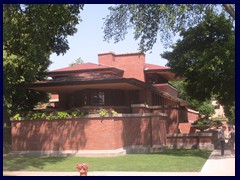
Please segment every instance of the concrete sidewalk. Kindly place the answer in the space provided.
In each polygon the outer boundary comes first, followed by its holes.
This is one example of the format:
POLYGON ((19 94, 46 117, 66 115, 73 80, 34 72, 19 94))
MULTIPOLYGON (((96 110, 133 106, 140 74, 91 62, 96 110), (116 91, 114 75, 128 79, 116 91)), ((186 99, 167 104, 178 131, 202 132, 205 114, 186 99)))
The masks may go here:
POLYGON ((214 150, 211 154, 209 158, 204 165, 200 173, 198 174, 201 176, 235 176, 235 157, 233 156, 231 156, 231 154, 230 150, 225 150, 225 155, 223 156, 219 155, 221 154, 220 150, 214 150))
MULTIPOLYGON (((225 155, 223 156, 220 155, 220 150, 214 150, 211 154, 209 158, 204 165, 201 171, 202 172, 120 172, 98 171, 92 171, 88 172, 88 176, 235 176, 235 157, 231 156, 230 150, 225 150, 225 155)), ((3 175, 6 176, 79 176, 79 172, 55 172, 27 171, 3 171, 3 175)))

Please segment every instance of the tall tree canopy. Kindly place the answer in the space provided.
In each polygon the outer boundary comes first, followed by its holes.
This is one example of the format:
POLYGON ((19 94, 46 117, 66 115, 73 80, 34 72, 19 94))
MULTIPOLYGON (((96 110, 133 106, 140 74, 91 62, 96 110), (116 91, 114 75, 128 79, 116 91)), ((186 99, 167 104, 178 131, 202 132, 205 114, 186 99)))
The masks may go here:
POLYGON ((45 78, 44 74, 51 62, 50 62, 49 57, 51 53, 56 53, 57 55, 66 53, 69 48, 67 38, 67 36, 72 35, 77 32, 76 26, 80 21, 79 13, 83 9, 83 5, 75 4, 73 5, 65 4, 3 4, 3 44, 4 60, 3 64, 4 72, 4 113, 9 115, 18 111, 32 109, 37 102, 46 98, 46 94, 25 89, 24 86, 27 83, 42 80, 45 78))
POLYGON ((203 117, 207 119, 212 115, 215 113, 214 107, 212 104, 212 100, 215 100, 213 99, 207 99, 204 101, 200 101, 189 96, 186 91, 187 82, 186 82, 182 80, 180 81, 169 81, 170 84, 178 90, 178 97, 187 101, 188 103, 188 107, 192 108, 193 109, 198 111, 199 113, 199 117, 203 118, 203 117))
POLYGON ((224 12, 229 18, 234 19, 235 5, 224 5, 202 4, 122 4, 109 7, 110 13, 106 18, 104 24, 104 39, 108 41, 112 39, 116 42, 124 39, 128 31, 128 29, 133 28, 134 32, 134 37, 136 40, 140 40, 139 47, 140 50, 145 52, 152 49, 153 46, 156 42, 159 34, 160 40, 166 47, 172 43, 171 38, 181 31, 188 28, 196 25, 204 20, 203 16, 205 15, 207 11, 211 10, 215 12, 224 12))
POLYGON ((163 54, 163 57, 171 61, 168 65, 173 68, 178 75, 187 76, 187 81, 191 83, 188 87, 188 91, 193 99, 197 98, 199 100, 208 99, 214 94, 219 102, 225 107, 225 114, 229 117, 234 114, 235 96, 235 80, 234 76, 235 66, 235 46, 234 42, 235 38, 234 32, 235 12, 235 5, 233 4, 145 4, 124 4, 122 5, 116 5, 109 8, 110 14, 106 17, 104 25, 104 39, 108 41, 112 39, 116 42, 124 39, 129 29, 132 28, 134 32, 134 36, 135 40, 140 40, 139 45, 139 49, 144 52, 151 50, 158 38, 167 47, 172 45, 171 38, 180 32, 185 40, 179 42, 172 53, 167 52, 163 54), (212 16, 205 15, 212 13, 212 16), (187 60, 185 62, 179 58, 187 60), (199 62, 196 64, 193 62, 199 62))
POLYGON ((168 60, 167 66, 169 66, 177 76, 185 77, 187 95, 201 101, 212 98, 213 94, 220 104, 224 106, 226 115, 231 115, 227 113, 235 103, 235 29, 232 23, 223 16, 225 15, 217 15, 213 12, 209 12, 204 17, 205 21, 198 24, 198 25, 180 33, 181 39, 172 47, 174 51, 162 53, 162 57, 168 60))

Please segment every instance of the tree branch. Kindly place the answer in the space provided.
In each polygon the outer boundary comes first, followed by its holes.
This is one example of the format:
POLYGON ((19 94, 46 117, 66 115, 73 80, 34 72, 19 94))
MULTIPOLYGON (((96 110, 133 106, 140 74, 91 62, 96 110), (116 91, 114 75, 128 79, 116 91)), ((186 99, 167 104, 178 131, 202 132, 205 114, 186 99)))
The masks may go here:
POLYGON ((231 18, 232 16, 235 21, 235 12, 231 5, 229 4, 223 4, 223 5, 228 13, 231 15, 231 18))

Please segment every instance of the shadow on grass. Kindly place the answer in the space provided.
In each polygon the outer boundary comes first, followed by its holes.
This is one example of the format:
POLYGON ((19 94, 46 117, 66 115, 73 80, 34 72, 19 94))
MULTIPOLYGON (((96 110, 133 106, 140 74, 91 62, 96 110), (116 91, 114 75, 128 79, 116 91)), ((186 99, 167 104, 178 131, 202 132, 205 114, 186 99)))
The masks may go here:
MULTIPOLYGON (((92 171, 104 171, 108 170, 115 171, 130 171, 128 170, 137 171, 146 171, 146 165, 141 162, 149 163, 153 166, 150 170, 159 171, 192 171, 193 165, 195 165, 190 163, 193 161, 188 159, 192 159, 201 158, 203 163, 204 163, 211 153, 211 151, 199 150, 185 150, 181 149, 173 150, 164 150, 163 152, 157 153, 130 154, 125 156, 109 157, 83 157, 69 158, 69 156, 60 157, 34 156, 5 156, 3 160, 4 160, 4 165, 3 169, 6 171, 25 171, 23 170, 37 171, 46 170, 46 166, 50 172, 50 170, 59 171, 75 171, 75 164, 80 161, 81 162, 87 162, 90 166, 92 171), (184 160, 187 161, 191 161, 187 164, 190 164, 188 168, 185 168, 186 164, 182 168, 178 167, 170 167, 177 163, 181 164, 184 160), (177 158, 181 156, 183 158, 177 158), (163 160, 165 162, 159 162, 163 160), (171 166, 168 168, 166 167, 171 166)), ((202 165, 201 163, 196 169, 195 167, 194 171, 201 169, 202 165)))
POLYGON ((43 156, 45 157, 27 156, 5 156, 3 159, 3 170, 6 171, 19 171, 28 169, 30 167, 36 168, 40 170, 47 164, 51 163, 52 164, 57 163, 61 161, 63 161, 68 157, 49 157, 43 156))
POLYGON ((208 150, 191 149, 167 149, 169 150, 165 150, 161 152, 151 153, 147 154, 149 153, 144 153, 142 154, 153 155, 163 155, 176 156, 189 157, 187 156, 192 157, 199 157, 204 159, 208 159, 211 154, 212 151, 208 150))

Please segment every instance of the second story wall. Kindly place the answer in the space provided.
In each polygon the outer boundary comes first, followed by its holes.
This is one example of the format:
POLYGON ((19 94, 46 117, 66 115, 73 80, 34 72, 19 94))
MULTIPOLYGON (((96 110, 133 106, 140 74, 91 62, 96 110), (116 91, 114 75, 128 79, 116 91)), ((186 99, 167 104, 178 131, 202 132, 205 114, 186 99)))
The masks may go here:
POLYGON ((139 53, 119 54, 115 54, 111 52, 107 53, 104 53, 98 54, 98 58, 99 64, 113 67, 124 70, 124 72, 123 77, 128 78, 134 78, 143 81, 145 81, 144 75, 145 61, 145 56, 143 53, 139 53))

